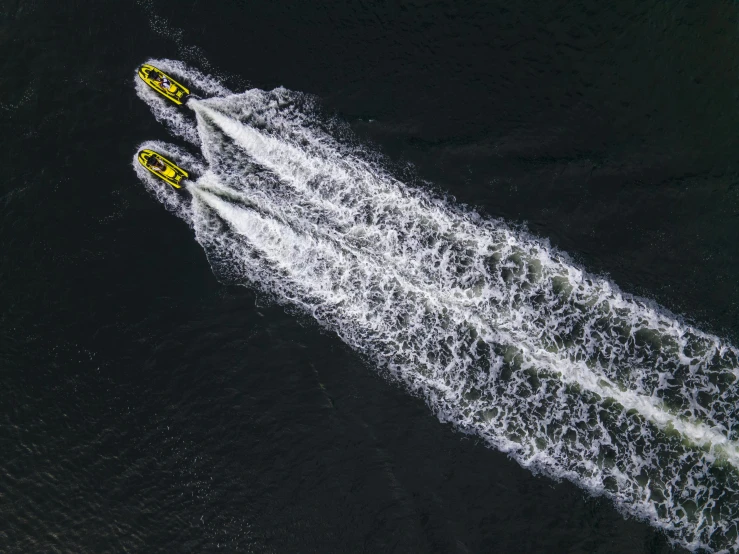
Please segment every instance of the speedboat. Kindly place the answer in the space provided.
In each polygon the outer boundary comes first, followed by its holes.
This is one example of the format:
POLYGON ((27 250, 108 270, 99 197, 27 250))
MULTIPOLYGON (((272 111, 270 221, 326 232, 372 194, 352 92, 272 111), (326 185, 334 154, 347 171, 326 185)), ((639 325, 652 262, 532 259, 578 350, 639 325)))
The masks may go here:
POLYGON ((159 69, 152 65, 148 64, 144 64, 139 68, 138 73, 139 77, 152 88, 176 104, 181 105, 186 102, 190 94, 189 89, 169 76, 159 69))
POLYGON ((176 189, 182 189, 181 180, 189 178, 189 173, 175 164, 175 163, 158 153, 148 149, 142 149, 138 155, 138 160, 144 168, 176 189))

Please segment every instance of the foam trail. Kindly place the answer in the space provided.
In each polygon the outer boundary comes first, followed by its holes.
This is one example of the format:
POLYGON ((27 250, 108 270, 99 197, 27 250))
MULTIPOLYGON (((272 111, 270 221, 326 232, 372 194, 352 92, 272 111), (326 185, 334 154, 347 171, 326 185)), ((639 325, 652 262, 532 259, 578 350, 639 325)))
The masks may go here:
MULTIPOLYGON (((350 187, 365 176, 345 171, 341 168, 325 163, 324 158, 312 159, 302 150, 263 133, 257 129, 240 124, 237 120, 228 117, 199 102, 194 108, 200 114, 205 114, 244 149, 254 161, 272 170, 279 178, 291 183, 301 193, 308 194, 312 200, 322 204, 325 212, 329 211, 344 225, 357 220, 359 210, 341 210, 341 200, 325 202, 326 197, 302 185, 314 179, 316 175, 324 174, 331 178, 345 182, 344 191, 358 187, 350 187)), ((672 417, 652 401, 652 397, 643 395, 631 403, 615 384, 610 384, 607 395, 618 399, 624 405, 638 410, 656 423, 677 427, 693 441, 725 446, 733 461, 737 462, 737 449, 734 441, 704 425, 695 425, 672 417)), ((402 270, 412 261, 405 250, 396 256, 391 256, 393 244, 386 244, 383 250, 382 262, 386 263, 389 259, 402 270)), ((463 294, 446 294, 444 290, 455 290, 447 287, 430 285, 437 295, 444 295, 447 301, 463 301, 468 297, 463 294)), ((590 380, 607 378, 605 371, 593 372, 584 368, 578 381, 583 383, 583 376, 590 374, 590 380)), ((404 208, 416 211, 421 207, 417 202, 406 202, 404 208)), ((603 395, 605 390, 596 384, 591 384, 588 389, 603 395)), ((622 296, 617 294, 611 300, 621 306, 625 305, 622 296)), ((489 316, 496 317, 500 326, 500 308, 489 316)), ((493 296, 494 292, 489 290, 479 296, 493 296)), ((382 241, 383 235, 376 235, 372 239, 382 241)), ((603 281, 602 286, 609 292, 607 283, 603 281)), ((526 343, 528 337, 524 336, 519 338, 526 343)), ((374 180, 372 176, 366 176, 365 180, 374 180)), ((415 271, 424 270, 422 264, 415 271)), ((523 315, 519 312, 516 317, 523 315)))
MULTIPOLYGON (((203 160, 189 201, 165 195, 145 170, 140 173, 148 188, 192 227, 219 277, 260 287, 281 301, 300 308, 374 361, 383 373, 425 398, 439 418, 480 437, 531 469, 571 480, 591 492, 608 495, 623 512, 649 520, 682 545, 714 551, 737 551, 739 511, 738 386, 737 349, 715 337, 697 330, 651 302, 622 293, 614 284, 584 271, 546 243, 501 222, 488 219, 400 183, 381 167, 373 153, 334 138, 346 131, 315 114, 310 98, 283 89, 267 92, 256 90, 188 103, 196 117, 173 116, 149 96, 144 97, 158 117, 200 149, 203 160)), ((170 157, 195 164, 186 152, 169 150, 170 157)))

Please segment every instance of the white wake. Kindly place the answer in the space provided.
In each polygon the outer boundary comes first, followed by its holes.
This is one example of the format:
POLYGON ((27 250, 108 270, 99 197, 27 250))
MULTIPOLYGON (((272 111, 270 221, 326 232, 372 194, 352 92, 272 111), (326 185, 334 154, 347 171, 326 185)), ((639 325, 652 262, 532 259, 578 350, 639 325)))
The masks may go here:
POLYGON ((139 176, 153 194, 192 227, 218 277, 262 288, 277 300, 300 308, 375 362, 382 372, 423 397, 439 418, 480 437, 532 470, 569 479, 595 494, 607 494, 623 512, 649 520, 685 547, 735 551, 738 545, 739 393, 737 350, 716 337, 697 330, 651 302, 622 293, 616 285, 584 271, 546 243, 496 220, 486 219, 399 182, 378 163, 372 153, 337 139, 335 130, 314 113, 309 97, 283 89, 236 94, 180 63, 153 59, 152 63, 217 97, 188 102, 189 113, 170 107, 142 84, 136 88, 158 119, 199 149, 199 156, 161 142, 142 145, 166 153, 199 176, 184 196, 156 181, 134 161, 139 176))

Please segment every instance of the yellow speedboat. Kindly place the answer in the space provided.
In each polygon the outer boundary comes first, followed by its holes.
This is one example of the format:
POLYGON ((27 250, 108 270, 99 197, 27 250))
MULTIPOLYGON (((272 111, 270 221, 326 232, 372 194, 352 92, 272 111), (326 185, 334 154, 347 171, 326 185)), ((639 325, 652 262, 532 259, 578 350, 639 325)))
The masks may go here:
POLYGON ((142 149, 138 155, 138 159, 142 166, 178 190, 182 188, 181 181, 189 177, 189 173, 172 162, 160 154, 148 149, 142 149))
POLYGON ((143 64, 139 69, 138 74, 142 80, 155 90, 176 104, 181 105, 187 100, 187 96, 191 93, 185 86, 179 83, 154 66, 147 64, 143 64))

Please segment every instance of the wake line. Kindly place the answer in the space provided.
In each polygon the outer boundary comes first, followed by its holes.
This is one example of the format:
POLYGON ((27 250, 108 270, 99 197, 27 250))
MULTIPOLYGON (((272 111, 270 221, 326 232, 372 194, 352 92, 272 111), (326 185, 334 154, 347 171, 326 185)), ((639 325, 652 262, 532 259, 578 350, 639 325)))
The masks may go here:
MULTIPOLYGON (((581 386, 602 397, 615 400, 627 410, 635 410, 662 429, 670 429, 679 433, 697 445, 706 446, 717 455, 722 457, 739 469, 739 443, 730 440, 724 435, 705 425, 693 423, 676 416, 660 407, 661 402, 653 397, 621 391, 616 384, 582 364, 575 364, 561 357, 555 358, 548 352, 539 349, 527 353, 530 358, 545 365, 550 372, 558 374, 570 384, 581 386)), ((300 177, 308 180, 321 170, 298 172, 298 176, 278 164, 275 160, 305 160, 305 154, 294 147, 281 145, 275 138, 263 136, 259 131, 241 124, 198 102, 192 107, 197 113, 204 114, 230 137, 238 142, 256 162, 272 170, 282 179, 288 180, 292 184, 298 184, 300 177)), ((404 282, 404 286, 416 293, 426 297, 427 302, 453 309, 457 299, 452 294, 440 299, 438 289, 420 288, 409 282, 404 282)), ((480 314, 466 314, 467 318, 482 329, 489 324, 482 321, 480 314)), ((343 245, 358 258, 362 255, 359 250, 343 245)), ((234 212, 224 213, 216 208, 225 218, 233 217, 234 212)), ((296 163, 290 163, 289 170, 300 166, 296 163)), ((216 205, 212 199, 208 201, 215 209, 216 205)), ((402 276, 396 275, 397 280, 404 281, 402 276)), ((316 161, 312 164, 303 162, 307 165, 318 165, 316 161)), ((513 337, 506 337, 512 342, 513 337)), ((313 192, 312 197, 319 196, 313 192)))
MULTIPOLYGON (((366 189, 375 185, 377 179, 368 176, 364 166, 352 173, 343 168, 346 162, 342 159, 337 169, 321 160, 311 159, 300 149, 238 122, 207 106, 198 103, 194 108, 198 113, 204 113, 238 144, 258 163, 265 166, 303 195, 328 212, 340 231, 354 227, 361 210, 353 209, 358 202, 357 197, 367 196, 366 189), (346 201, 346 194, 332 196, 325 191, 306 186, 306 182, 314 182, 322 172, 334 183, 356 185, 351 199, 346 201)), ((434 286, 437 292, 465 304, 475 305, 488 311, 487 318, 495 317, 502 312, 515 313, 531 330, 517 339, 524 342, 530 341, 535 329, 549 346, 556 347, 557 341, 551 334, 552 328, 561 330, 563 321, 560 313, 554 313, 555 321, 541 321, 543 314, 526 307, 516 310, 510 309, 511 300, 519 291, 492 286, 487 282, 471 279, 477 290, 470 296, 471 287, 461 287, 438 274, 430 274, 425 267, 434 267, 431 259, 414 257, 408 248, 398 246, 401 241, 397 229, 387 225, 376 225, 380 232, 371 233, 371 238, 385 245, 381 255, 383 263, 388 261, 413 269, 415 280, 419 277, 429 286, 434 286), (495 301, 496 306, 481 306, 480 303, 495 301)), ((723 421, 728 415, 712 413, 713 407, 709 404, 701 407, 690 394, 674 403, 682 408, 686 415, 693 417, 697 415, 711 422, 707 428, 727 429, 723 421)), ((736 353, 722 345, 709 344, 703 358, 705 365, 717 352, 721 356, 728 352, 728 366, 720 369, 729 370, 735 386, 739 376, 736 365, 736 353)), ((659 316, 642 309, 639 315, 655 321, 651 328, 657 327, 664 337, 679 343, 684 332, 671 320, 666 327, 659 316)), ((613 291, 607 282, 601 282, 599 294, 607 298, 608 311, 633 310, 634 306, 624 302, 623 296, 613 291)), ((403 211, 429 213, 415 198, 401 196, 393 199, 400 203, 403 211)), ((695 367, 700 367, 700 361, 687 357, 681 347, 677 349, 677 363, 688 368, 688 373, 693 373, 695 367)), ((622 382, 622 388, 643 388, 643 396, 660 396, 655 390, 643 386, 636 378, 622 382)), ((590 334, 591 350, 605 339, 596 325, 583 326, 590 334)), ((611 380, 618 371, 613 369, 613 358, 606 361, 606 367, 598 367, 600 374, 611 380)), ((583 281, 582 274, 570 267, 564 267, 567 282, 583 281)), ((432 209, 431 218, 440 228, 449 225, 444 214, 432 209)), ((371 203, 382 205, 382 197, 393 197, 386 187, 378 186, 383 195, 372 195, 371 203)), ((472 244, 472 256, 496 255, 495 251, 487 251, 479 244, 472 244)), ((713 440, 721 440, 717 433, 702 432, 692 433, 693 438, 709 437, 713 440)), ((456 234, 461 237, 466 233, 475 235, 476 231, 463 224, 456 234)), ((639 364, 645 357, 636 355, 623 362, 633 365, 639 364)), ((515 238, 503 236, 492 239, 515 244, 515 238)), ((700 391, 705 385, 711 390, 711 384, 694 382, 690 384, 700 391)), ((400 230, 408 234, 422 232, 414 227, 400 230)), ((474 269, 481 275, 486 270, 477 263, 474 269)), ((440 266, 446 270, 450 262, 444 257, 440 266)), ((733 397, 739 403, 739 393, 734 386, 733 397)), ((656 388, 669 386, 664 382, 655 382, 656 388)), ((635 342, 634 334, 630 331, 630 339, 635 342)), ((543 346, 531 344, 534 349, 543 346)), ((545 255, 544 262, 551 265, 545 255)), ((332 186, 333 191, 342 187, 332 186)), ((521 328, 521 323, 512 326, 521 328)), ((652 370, 645 367, 640 371, 652 370)))
MULTIPOLYGON (((191 168, 200 163, 199 180, 190 186, 191 196, 179 196, 158 186, 145 171, 138 172, 148 189, 192 227, 216 274, 233 282, 257 285, 278 300, 299 307, 354 348, 371 358, 382 372, 423 397, 439 418, 507 453, 526 468, 569 479, 595 494, 607 494, 623 512, 648 519, 686 547, 732 552, 739 548, 739 440, 737 351, 731 345, 691 327, 650 302, 621 293, 614 284, 584 272, 549 245, 501 222, 484 218, 401 183, 357 149, 341 143, 325 131, 301 94, 280 89, 270 92, 256 90, 190 103, 197 120, 174 116, 142 90, 140 94, 160 120, 201 148, 201 159, 159 143, 157 148, 191 168)), ((176 65, 165 68, 188 82, 197 82, 198 76, 176 65)))
MULTIPOLYGON (((619 390, 616 384, 607 381, 582 364, 573 364, 568 360, 555 357, 544 351, 527 351, 526 346, 519 346, 524 357, 530 359, 534 365, 544 366, 551 373, 556 373, 569 384, 579 386, 603 398, 615 400, 627 411, 634 410, 662 429, 674 430, 697 445, 708 447, 711 452, 739 468, 739 448, 736 442, 730 441, 727 437, 704 425, 691 423, 673 415, 661 408, 654 398, 619 390)), ((268 225, 263 219, 259 224, 253 219, 258 217, 248 210, 241 210, 227 204, 205 188, 198 190, 197 185, 193 192, 241 234, 252 237, 254 243, 269 259, 279 261, 281 265, 287 267, 295 253, 282 254, 259 239, 266 234, 258 228, 268 225)), ((395 272, 392 276, 406 289, 424 299, 427 304, 440 311, 445 308, 456 316, 457 321, 467 321, 481 331, 481 335, 489 340, 501 341, 501 337, 486 336, 485 329, 488 325, 479 314, 461 314, 453 304, 449 305, 441 298, 434 296, 433 291, 420 288, 409 282, 395 272)), ((283 227, 278 233, 287 237, 280 246, 289 243, 297 244, 300 240, 296 234, 288 234, 283 227)), ((357 250, 344 246, 356 259, 361 260, 362 253, 357 250)), ((359 263, 366 267, 373 266, 373 261, 365 260, 359 263)), ((513 342, 509 335, 506 342, 513 342)), ((323 254, 329 255, 324 249, 323 254)))

